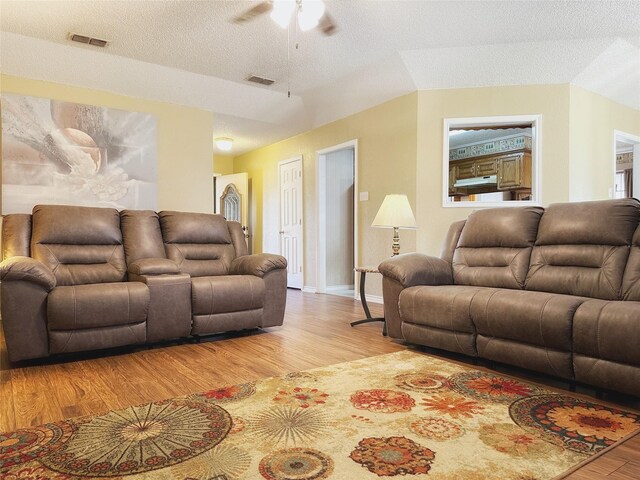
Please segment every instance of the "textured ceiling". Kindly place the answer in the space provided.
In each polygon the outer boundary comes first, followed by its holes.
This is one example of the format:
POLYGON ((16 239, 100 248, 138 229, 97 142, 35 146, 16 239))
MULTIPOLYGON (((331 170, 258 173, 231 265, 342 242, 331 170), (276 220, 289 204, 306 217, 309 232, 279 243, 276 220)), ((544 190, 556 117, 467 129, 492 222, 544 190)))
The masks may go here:
POLYGON ((0 68, 6 73, 79 85, 208 109, 217 113, 214 136, 225 134, 237 138, 233 153, 239 153, 298 133, 417 89, 572 82, 635 108, 640 108, 640 1, 398 1, 334 0, 326 3, 339 28, 336 34, 326 38, 317 31, 298 33, 299 50, 291 50, 291 65, 287 67, 287 33, 265 16, 239 26, 228 20, 259 2, 237 1, 0 1, 0 68), (69 31, 107 39, 112 43, 104 50, 68 42, 69 31), (256 86, 243 80, 251 73, 277 80, 273 87, 256 86), (292 98, 286 96, 290 83, 292 98))

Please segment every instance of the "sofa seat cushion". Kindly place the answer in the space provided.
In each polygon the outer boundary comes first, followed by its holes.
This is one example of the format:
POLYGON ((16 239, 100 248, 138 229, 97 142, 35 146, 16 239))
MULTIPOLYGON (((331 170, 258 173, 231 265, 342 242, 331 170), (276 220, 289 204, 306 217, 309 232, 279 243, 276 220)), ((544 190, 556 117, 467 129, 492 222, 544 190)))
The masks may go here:
POLYGON ((572 358, 572 320, 576 310, 587 299, 573 296, 531 291, 498 290, 489 295, 478 295, 470 305, 471 315, 478 334, 476 341, 477 352, 480 357, 521 367, 559 377, 569 379, 573 377, 572 358))
POLYGON ((585 383, 608 389, 627 393, 640 397, 640 302, 630 301, 609 301, 592 299, 582 304, 577 310, 573 324, 574 345, 573 366, 576 380, 585 383))
POLYGON ((424 326, 458 332, 475 333, 475 328, 472 321, 470 305, 476 296, 489 297, 499 290, 494 288, 454 285, 445 286, 416 286, 403 290, 399 298, 399 308, 402 321, 424 326))
POLYGON ((259 309, 263 307, 265 289, 263 280, 257 277, 249 275, 222 275, 218 276, 197 277, 192 279, 192 312, 194 316, 259 309))
POLYGON ((626 301, 608 301, 591 299, 587 301, 580 306, 576 312, 573 325, 574 353, 636 366, 640 366, 640 302, 626 301))
POLYGON ((505 339, 533 345, 546 347, 561 351, 570 352, 572 348, 572 319, 579 306, 587 300, 586 298, 542 292, 530 291, 497 290, 493 292, 483 292, 472 300, 469 306, 470 313, 478 334, 489 337, 505 339))
POLYGON ((402 322, 401 330, 405 340, 435 348, 456 352, 471 356, 477 356, 476 343, 476 334, 470 313, 469 305, 477 295, 489 295, 498 289, 491 288, 456 285, 447 286, 419 286, 408 288, 402 291, 399 298, 399 309, 402 322))
POLYGON ((60 286, 53 289, 48 297, 47 308, 48 327, 49 331, 60 330, 74 330, 107 327, 140 323, 146 321, 149 306, 150 296, 147 286, 139 282, 121 282, 117 283, 92 284, 69 286, 60 286))

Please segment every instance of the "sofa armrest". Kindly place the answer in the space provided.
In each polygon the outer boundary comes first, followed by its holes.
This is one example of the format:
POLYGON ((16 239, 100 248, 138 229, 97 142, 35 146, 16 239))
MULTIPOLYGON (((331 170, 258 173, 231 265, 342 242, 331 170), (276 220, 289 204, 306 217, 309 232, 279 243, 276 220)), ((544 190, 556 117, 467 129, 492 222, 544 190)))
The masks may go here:
POLYGON ((401 284, 403 288, 419 285, 449 285, 453 283, 452 265, 442 259, 418 253, 410 253, 396 256, 382 262, 378 268, 380 272, 383 276, 394 280, 401 284))
POLYGON ((7 259, 0 263, 0 279, 2 282, 11 281, 27 281, 39 285, 49 292, 56 286, 56 278, 52 271, 42 263, 30 257, 19 256, 15 256, 7 259))
POLYGON ((144 259, 140 259, 133 262, 128 266, 128 273, 140 276, 141 275, 155 275, 178 274, 180 273, 179 267, 174 261, 163 258, 146 258, 144 259))
POLYGON ((49 355, 49 341, 47 327, 47 301, 49 294, 56 285, 56 279, 51 269, 33 258, 24 256, 13 256, 0 263, 0 287, 2 299, 0 307, 9 361, 18 361, 35 358, 45 357, 49 355))
POLYGON ((273 254, 263 253, 261 254, 245 255, 234 259, 231 263, 230 270, 230 275, 253 275, 261 278, 271 271, 280 269, 281 270, 287 268, 287 260, 282 256, 273 254))

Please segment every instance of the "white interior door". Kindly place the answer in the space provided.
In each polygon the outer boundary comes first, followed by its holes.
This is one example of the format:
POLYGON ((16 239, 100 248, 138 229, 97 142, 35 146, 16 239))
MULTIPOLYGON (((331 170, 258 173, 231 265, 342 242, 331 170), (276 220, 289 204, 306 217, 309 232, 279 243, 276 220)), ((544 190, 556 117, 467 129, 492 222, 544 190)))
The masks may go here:
POLYGON ((279 163, 280 206, 280 247, 281 253, 288 261, 288 275, 287 286, 291 288, 303 289, 303 246, 302 237, 303 233, 302 214, 302 157, 289 160, 279 163))
POLYGON ((242 225, 249 248, 250 254, 252 250, 250 240, 249 217, 249 198, 248 173, 244 172, 243 173, 215 176, 215 213, 223 214, 227 220, 238 221, 242 225), (237 193, 237 202, 235 195, 237 193))

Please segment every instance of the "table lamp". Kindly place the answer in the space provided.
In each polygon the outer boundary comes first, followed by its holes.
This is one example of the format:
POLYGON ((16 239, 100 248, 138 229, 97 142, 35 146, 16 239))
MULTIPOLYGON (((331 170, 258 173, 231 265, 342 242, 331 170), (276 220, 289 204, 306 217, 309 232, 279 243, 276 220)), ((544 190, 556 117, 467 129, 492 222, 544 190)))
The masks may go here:
POLYGON ((400 250, 399 236, 398 229, 413 229, 417 228, 416 222, 410 205, 407 196, 402 194, 388 194, 385 198, 377 213, 372 223, 372 227, 383 228, 394 228, 392 249, 394 256, 398 255, 400 250))

